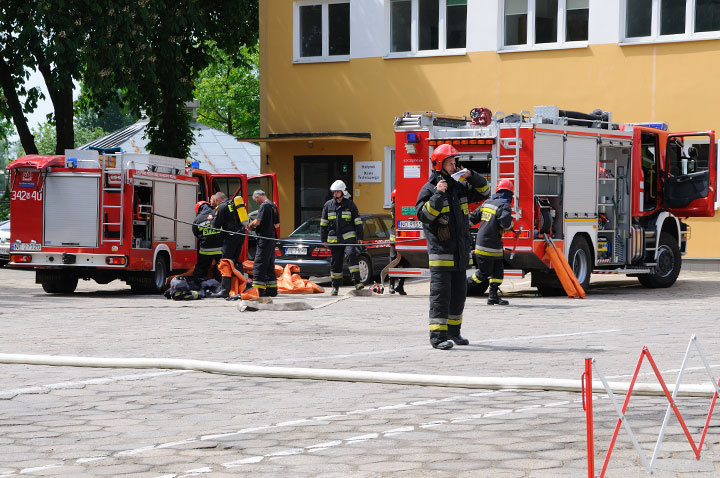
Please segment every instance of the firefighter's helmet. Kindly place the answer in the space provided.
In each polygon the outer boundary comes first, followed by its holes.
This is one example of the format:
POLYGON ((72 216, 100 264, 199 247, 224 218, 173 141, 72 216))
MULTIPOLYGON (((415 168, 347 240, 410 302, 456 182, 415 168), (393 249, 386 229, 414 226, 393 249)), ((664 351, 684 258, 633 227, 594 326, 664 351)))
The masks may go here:
POLYGON ((508 179, 503 179, 498 182, 496 186, 496 192, 500 191, 501 190, 506 190, 512 192, 514 191, 514 185, 512 181, 508 179))
POLYGON ((455 157, 459 155, 458 150, 451 145, 447 144, 442 144, 434 149, 431 158, 433 170, 438 171, 442 170, 444 160, 451 157, 455 157))
POLYGON ((211 204, 207 201, 202 200, 197 202, 195 208, 196 215, 199 214, 199 211, 202 206, 206 204, 209 205, 211 204))
POLYGON ((394 203, 396 199, 396 189, 393 189, 391 193, 391 202, 393 202, 394 203))
POLYGON ((336 191, 340 191, 344 192, 346 190, 346 186, 344 182, 341 180, 337 180, 330 186, 330 191, 334 192, 336 191))

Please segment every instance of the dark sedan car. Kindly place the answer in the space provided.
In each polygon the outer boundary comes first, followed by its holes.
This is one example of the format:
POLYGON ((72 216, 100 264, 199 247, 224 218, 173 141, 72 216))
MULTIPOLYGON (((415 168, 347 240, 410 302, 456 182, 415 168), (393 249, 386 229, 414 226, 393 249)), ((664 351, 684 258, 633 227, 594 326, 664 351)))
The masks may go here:
MULTIPOLYGON (((330 263, 331 253, 330 249, 319 244, 320 238, 320 217, 306 221, 287 237, 280 240, 276 254, 276 264, 284 267, 287 264, 297 264, 300 268, 300 274, 304 277, 327 277, 330 273, 330 263)), ((389 241, 392 224, 391 216, 387 214, 361 214, 364 229, 362 244, 358 244, 359 252, 359 264, 361 280, 365 283, 369 283, 380 274, 381 270, 389 263, 389 244, 383 244, 372 245, 373 243, 389 241)), ((350 275, 346 262, 344 268, 344 276, 349 279, 350 275)))

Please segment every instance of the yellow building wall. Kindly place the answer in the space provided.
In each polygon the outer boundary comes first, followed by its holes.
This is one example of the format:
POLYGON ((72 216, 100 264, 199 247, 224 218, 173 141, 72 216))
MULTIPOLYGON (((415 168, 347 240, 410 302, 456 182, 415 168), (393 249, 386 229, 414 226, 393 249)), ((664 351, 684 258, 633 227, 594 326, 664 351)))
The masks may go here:
MULTIPOLYGON (((557 105, 564 109, 589 112, 596 108, 611 112, 615 122, 666 121, 672 131, 720 129, 720 119, 716 80, 720 75, 720 40, 625 46, 614 44, 592 45, 586 48, 511 53, 481 52, 452 56, 395 59, 361 58, 345 62, 298 64, 292 62, 293 29, 291 0, 261 1, 261 134, 309 132, 368 132, 372 136, 369 144, 323 144, 327 154, 353 154, 355 161, 384 160, 384 147, 394 145, 393 120, 404 112, 430 110, 446 114, 467 115, 472 107, 483 106, 508 113, 530 110, 537 105, 557 105)), ((320 154, 318 149, 309 154, 306 144, 274 144, 263 145, 263 154, 270 154, 269 170, 279 173, 282 207, 291 217, 294 205, 293 155, 320 154)), ((693 227, 688 256, 695 257, 720 257, 714 239, 720 232, 720 218, 687 220, 693 227)), ((354 185, 361 193, 355 199, 361 212, 381 212, 383 203, 383 184, 364 183, 354 185)), ((283 234, 290 232, 293 226, 284 221, 283 234)))

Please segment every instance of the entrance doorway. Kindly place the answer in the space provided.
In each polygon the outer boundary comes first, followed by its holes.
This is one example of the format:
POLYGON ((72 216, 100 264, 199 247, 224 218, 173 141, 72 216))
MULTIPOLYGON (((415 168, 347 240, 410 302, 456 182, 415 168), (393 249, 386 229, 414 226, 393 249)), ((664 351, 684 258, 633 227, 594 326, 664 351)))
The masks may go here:
POLYGON ((320 216, 325 202, 331 198, 329 187, 334 181, 340 179, 346 184, 349 193, 353 195, 353 158, 350 154, 341 156, 295 156, 295 227, 299 226, 305 221, 311 218, 320 216))

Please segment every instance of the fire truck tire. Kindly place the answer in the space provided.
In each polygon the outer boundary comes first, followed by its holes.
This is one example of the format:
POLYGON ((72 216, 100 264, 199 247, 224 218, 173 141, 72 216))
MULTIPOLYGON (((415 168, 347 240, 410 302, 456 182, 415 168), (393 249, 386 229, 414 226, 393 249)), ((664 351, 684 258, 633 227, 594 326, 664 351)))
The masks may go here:
POLYGON ((373 274, 373 270, 372 263, 369 257, 365 255, 360 255, 358 258, 358 264, 360 271, 360 279, 363 284, 369 284, 372 282, 373 274))
POLYGON ((569 253, 568 262, 582 288, 587 292, 590 282, 592 267, 592 257, 590 247, 584 236, 576 235, 572 241, 569 253))
POLYGON ((681 269, 681 256, 677 241, 672 235, 666 232, 662 232, 659 239, 657 265, 652 274, 637 275, 639 282, 644 286, 650 288, 666 288, 672 286, 676 281, 681 269))
POLYGON ((155 261, 155 269, 153 272, 151 289, 149 290, 153 293, 162 293, 165 289, 169 273, 169 266, 166 257, 162 254, 158 254, 155 261))
POLYGON ((78 277, 69 275, 60 280, 56 280, 44 282, 41 284, 43 289, 46 293, 57 294, 69 294, 73 293, 76 289, 78 282, 78 277))

